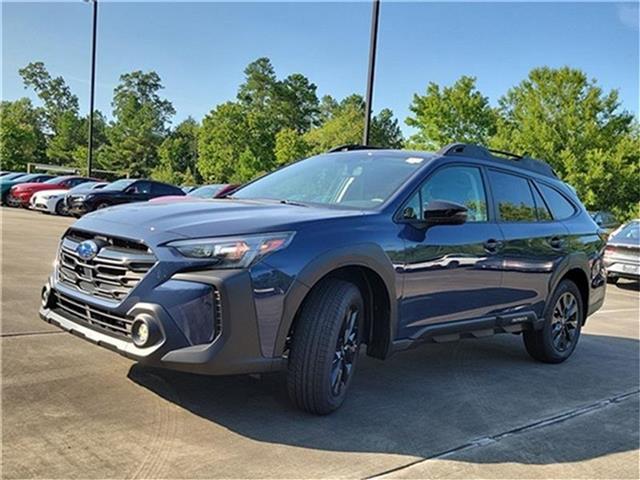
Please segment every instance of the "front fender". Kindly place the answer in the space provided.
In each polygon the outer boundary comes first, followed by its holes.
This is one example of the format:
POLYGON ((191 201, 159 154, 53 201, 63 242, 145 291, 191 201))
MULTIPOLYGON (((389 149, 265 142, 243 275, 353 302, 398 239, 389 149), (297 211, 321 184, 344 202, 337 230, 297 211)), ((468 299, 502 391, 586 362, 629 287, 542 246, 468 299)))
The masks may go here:
POLYGON ((310 290, 323 278, 332 272, 341 268, 351 266, 368 268, 378 274, 386 287, 390 308, 389 339, 393 339, 396 330, 397 318, 397 301, 395 275, 395 270, 392 262, 380 246, 372 243, 365 243, 338 248, 325 253, 317 257, 303 268, 294 281, 285 299, 282 320, 278 330, 274 352, 276 356, 283 355, 287 338, 296 314, 310 290))

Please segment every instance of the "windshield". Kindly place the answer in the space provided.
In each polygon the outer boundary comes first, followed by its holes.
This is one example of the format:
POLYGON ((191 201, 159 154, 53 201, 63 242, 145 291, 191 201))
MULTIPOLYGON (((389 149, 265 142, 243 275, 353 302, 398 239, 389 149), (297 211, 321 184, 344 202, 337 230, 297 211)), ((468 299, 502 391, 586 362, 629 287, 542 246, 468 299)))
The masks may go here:
POLYGON ((19 178, 15 178, 14 180, 18 180, 22 182, 28 183, 31 180, 36 178, 40 176, 40 174, 29 174, 21 176, 19 178))
POLYGON ((340 206, 365 209, 372 209, 385 202, 396 189, 430 157, 417 157, 409 155, 393 155, 383 152, 364 152, 360 151, 319 155, 293 164, 255 181, 235 192, 231 198, 250 199, 265 199, 340 206))
POLYGON ((107 185, 102 189, 105 190, 116 190, 120 191, 124 189, 136 181, 135 179, 121 179, 107 185))
POLYGON ((85 190, 93 188, 93 186, 98 184, 98 182, 92 182, 88 181, 80 184, 70 189, 69 192, 76 192, 81 190, 85 190))
POLYGON ((18 179, 19 177, 23 177, 26 175, 23 173, 11 173, 0 177, 0 181, 8 181, 18 179))
POLYGON ((215 184, 213 185, 208 185, 197 188, 188 193, 189 197, 190 196, 201 198, 212 198, 225 186, 221 184, 215 184))
POLYGON ((623 227, 620 231, 613 236, 612 240, 617 243, 638 244, 640 241, 640 222, 636 221, 633 221, 623 227))
POLYGON ((62 176, 60 177, 55 177, 48 180, 42 183, 49 184, 57 184, 66 180, 73 177, 62 176))

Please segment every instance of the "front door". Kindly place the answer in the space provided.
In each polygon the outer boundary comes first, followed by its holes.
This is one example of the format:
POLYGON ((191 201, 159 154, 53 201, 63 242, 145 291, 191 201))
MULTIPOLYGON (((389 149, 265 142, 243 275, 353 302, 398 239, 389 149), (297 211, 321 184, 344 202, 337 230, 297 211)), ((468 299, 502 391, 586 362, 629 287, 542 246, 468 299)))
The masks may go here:
POLYGON ((502 270, 501 265, 502 234, 497 224, 490 218, 485 183, 481 169, 475 166, 461 165, 450 165, 441 168, 429 177, 403 210, 403 215, 408 218, 419 218, 429 201, 442 200, 459 203, 468 208, 467 222, 461 225, 445 225, 417 228, 410 223, 403 225, 401 235, 404 239, 406 247, 402 271, 403 283, 403 293, 400 305, 398 338, 405 338, 413 336, 430 324, 478 318, 489 315, 504 303, 501 293, 502 270))

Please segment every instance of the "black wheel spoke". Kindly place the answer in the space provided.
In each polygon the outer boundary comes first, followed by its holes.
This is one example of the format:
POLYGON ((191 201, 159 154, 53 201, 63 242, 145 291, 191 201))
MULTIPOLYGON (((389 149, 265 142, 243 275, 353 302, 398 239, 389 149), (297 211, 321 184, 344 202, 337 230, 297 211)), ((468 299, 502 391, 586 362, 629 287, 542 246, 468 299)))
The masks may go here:
POLYGON ((333 395, 339 395, 349 380, 357 354, 358 348, 358 320, 359 312, 358 308, 352 306, 345 314, 336 344, 336 349, 332 363, 331 370, 331 387, 333 395))

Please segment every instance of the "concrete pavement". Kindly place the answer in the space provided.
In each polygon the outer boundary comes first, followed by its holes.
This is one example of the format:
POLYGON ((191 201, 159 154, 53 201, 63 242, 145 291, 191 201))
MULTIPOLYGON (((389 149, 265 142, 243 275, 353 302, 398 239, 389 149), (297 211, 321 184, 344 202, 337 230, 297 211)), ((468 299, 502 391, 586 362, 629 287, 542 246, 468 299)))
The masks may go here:
POLYGON ((382 362, 364 357, 344 408, 329 417, 314 417, 294 410, 288 401, 280 374, 255 377, 205 377, 143 368, 126 359, 49 326, 37 318, 39 290, 48 275, 59 237, 72 221, 31 212, 3 208, 2 212, 2 474, 4 478, 354 478, 384 476, 411 478, 640 478, 638 467, 639 299, 638 285, 627 282, 609 288, 604 308, 589 320, 574 356, 562 365, 543 365, 529 359, 518 336, 507 335, 452 344, 424 346, 382 362))

